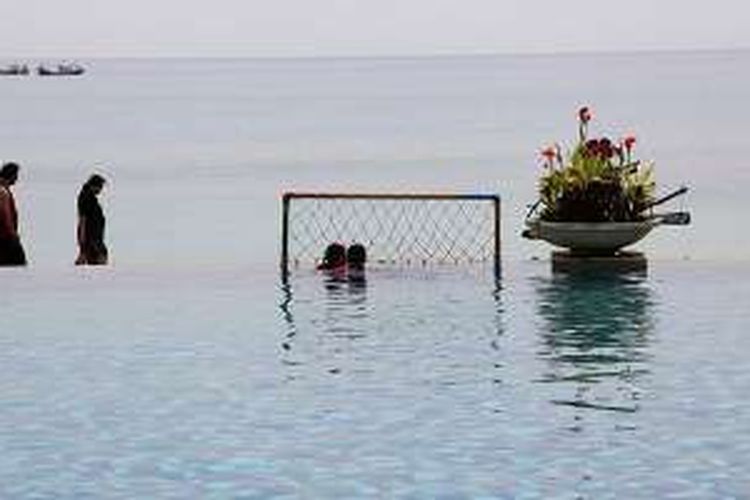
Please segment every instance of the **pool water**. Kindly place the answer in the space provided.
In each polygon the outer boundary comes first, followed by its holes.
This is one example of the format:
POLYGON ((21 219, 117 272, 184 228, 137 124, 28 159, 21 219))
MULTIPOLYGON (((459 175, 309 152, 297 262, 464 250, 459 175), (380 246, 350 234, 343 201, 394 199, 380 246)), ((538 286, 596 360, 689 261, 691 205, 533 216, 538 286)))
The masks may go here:
POLYGON ((274 497, 341 498, 742 498, 750 489, 747 460, 750 455, 750 370, 746 361, 750 268, 737 264, 653 261, 645 274, 587 275, 553 274, 547 261, 506 262, 499 282, 488 268, 370 269, 363 280, 326 276, 310 271, 295 271, 285 284, 269 270, 250 267, 38 271, 2 270, 4 304, 0 316, 0 394, 0 498, 263 498, 274 497))

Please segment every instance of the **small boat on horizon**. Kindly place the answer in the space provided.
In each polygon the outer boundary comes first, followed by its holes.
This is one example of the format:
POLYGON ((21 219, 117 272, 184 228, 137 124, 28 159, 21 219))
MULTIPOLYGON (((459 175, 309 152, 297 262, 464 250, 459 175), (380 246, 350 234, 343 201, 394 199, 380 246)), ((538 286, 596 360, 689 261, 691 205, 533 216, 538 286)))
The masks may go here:
POLYGON ((0 75, 5 76, 25 76, 30 74, 29 67, 25 64, 11 64, 11 65, 0 69, 0 75))
POLYGON ((77 64, 59 64, 54 70, 41 65, 37 66, 37 74, 40 76, 77 76, 82 74, 86 71, 83 67, 77 64))

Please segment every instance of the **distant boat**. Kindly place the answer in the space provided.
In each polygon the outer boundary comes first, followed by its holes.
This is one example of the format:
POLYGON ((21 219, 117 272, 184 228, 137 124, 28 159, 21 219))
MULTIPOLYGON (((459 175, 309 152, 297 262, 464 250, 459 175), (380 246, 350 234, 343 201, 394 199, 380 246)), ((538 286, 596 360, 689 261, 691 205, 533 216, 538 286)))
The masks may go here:
POLYGON ((45 67, 41 65, 37 67, 37 74, 41 76, 75 76, 83 74, 85 71, 85 69, 79 65, 75 64, 60 64, 54 69, 50 69, 45 67))
POLYGON ((4 68, 0 68, 0 75, 7 76, 16 76, 20 75, 23 76, 31 74, 28 67, 26 64, 21 65, 17 64, 13 64, 4 68))

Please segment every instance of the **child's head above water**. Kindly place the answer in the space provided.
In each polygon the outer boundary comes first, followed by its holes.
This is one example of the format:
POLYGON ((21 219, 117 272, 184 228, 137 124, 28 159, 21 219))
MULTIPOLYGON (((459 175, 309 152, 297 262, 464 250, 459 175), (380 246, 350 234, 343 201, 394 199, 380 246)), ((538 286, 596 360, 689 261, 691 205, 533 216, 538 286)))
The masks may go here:
POLYGON ((318 268, 321 269, 332 269, 346 265, 346 248, 341 243, 331 243, 326 247, 322 261, 318 268))
POLYGON ((353 243, 348 249, 346 253, 346 258, 347 264, 349 268, 358 269, 364 269, 366 261, 366 249, 362 244, 358 243, 353 243))

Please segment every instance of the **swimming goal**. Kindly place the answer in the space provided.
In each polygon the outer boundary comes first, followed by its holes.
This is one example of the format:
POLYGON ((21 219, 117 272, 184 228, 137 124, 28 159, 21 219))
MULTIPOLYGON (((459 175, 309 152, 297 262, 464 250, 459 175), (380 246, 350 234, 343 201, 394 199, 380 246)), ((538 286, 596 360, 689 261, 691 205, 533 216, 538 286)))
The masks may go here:
POLYGON ((500 197, 495 194, 472 194, 312 193, 287 192, 282 195, 282 220, 281 265, 283 274, 296 267, 314 267, 320 260, 327 245, 336 241, 347 246, 357 241, 367 248, 368 265, 391 265, 424 266, 434 264, 489 263, 498 275, 500 268, 500 197))

